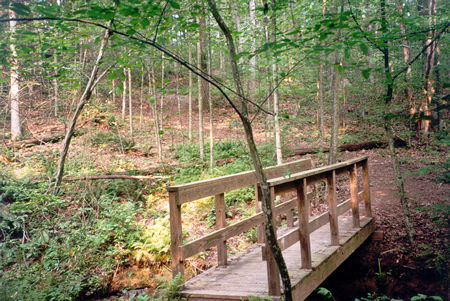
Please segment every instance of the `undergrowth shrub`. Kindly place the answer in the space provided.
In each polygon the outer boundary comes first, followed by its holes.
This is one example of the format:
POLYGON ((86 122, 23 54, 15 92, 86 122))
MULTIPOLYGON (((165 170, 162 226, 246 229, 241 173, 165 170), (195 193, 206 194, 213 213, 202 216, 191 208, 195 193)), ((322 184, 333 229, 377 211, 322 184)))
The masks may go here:
POLYGON ((83 199, 71 200, 47 193, 49 184, 25 179, 19 180, 4 177, 0 182, 0 264, 0 300, 73 300, 94 294, 106 289, 115 267, 127 259, 125 249, 131 249, 133 243, 139 240, 141 232, 136 221, 136 214, 141 210, 136 203, 121 200, 114 189, 104 189, 102 195, 86 194, 83 199))
POLYGON ((88 138, 89 143, 93 146, 103 147, 107 147, 119 151, 126 152, 134 150, 135 145, 135 141, 121 136, 114 130, 108 130, 98 129, 90 134, 88 138))

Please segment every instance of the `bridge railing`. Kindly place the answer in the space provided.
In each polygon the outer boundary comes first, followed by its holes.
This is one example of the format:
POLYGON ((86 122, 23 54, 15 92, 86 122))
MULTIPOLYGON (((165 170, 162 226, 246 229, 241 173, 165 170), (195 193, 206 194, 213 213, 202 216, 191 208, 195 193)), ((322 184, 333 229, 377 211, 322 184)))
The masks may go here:
MULTIPOLYGON (((172 271, 174 276, 179 273, 184 274, 184 261, 188 258, 212 247, 217 246, 218 265, 227 265, 227 251, 226 240, 258 225, 259 240, 262 240, 262 226, 264 218, 263 214, 260 210, 261 206, 257 197, 257 214, 235 223, 231 225, 227 225, 226 218, 225 193, 237 189, 254 185, 257 192, 257 180, 254 170, 241 173, 184 184, 168 187, 170 212, 171 249, 172 263, 172 271), (190 242, 183 244, 182 227, 182 213, 181 206, 186 203, 198 200, 209 196, 214 196, 215 200, 216 226, 216 230, 204 236, 190 242)), ((307 170, 312 167, 312 161, 308 158, 271 167, 264 169, 267 179, 279 178, 284 175, 297 174, 298 172, 307 170)), ((275 207, 275 215, 287 214, 288 220, 292 220, 292 203, 286 205, 283 203, 275 207)))
MULTIPOLYGON (((310 159, 296 161, 278 166, 267 168, 265 172, 270 186, 272 203, 273 221, 280 215, 286 215, 289 229, 277 240, 282 251, 300 241, 300 255, 302 268, 312 269, 310 234, 328 223, 330 224, 330 245, 339 245, 339 233, 338 216, 351 209, 352 213, 353 227, 360 228, 359 200, 364 200, 365 217, 372 217, 371 207, 368 162, 368 158, 364 156, 327 166, 311 169, 312 163, 310 159), (310 217, 310 195, 307 191, 308 187, 319 182, 327 182, 327 212, 317 216, 310 217), (349 174, 350 199, 338 204, 336 198, 336 177, 345 174, 349 174), (274 205, 274 201, 277 195, 296 191, 296 198, 274 205), (362 168, 362 191, 358 191, 358 168, 362 168), (298 209, 298 223, 295 227, 292 215, 292 209, 298 209)), ((226 240, 256 226, 262 228, 264 221, 264 216, 262 212, 258 212, 254 215, 228 226, 225 219, 225 192, 248 186, 255 185, 258 211, 260 211, 259 188, 254 170, 237 174, 176 186, 168 187, 170 209, 172 267, 173 276, 184 272, 184 260, 217 245, 218 265, 227 265, 227 259, 226 240), (184 244, 182 234, 182 218, 181 205, 186 203, 210 196, 215 196, 216 230, 204 236, 184 244)), ((263 257, 267 263, 269 295, 276 296, 281 294, 279 272, 272 254, 269 248, 263 247, 263 257)))
MULTIPOLYGON (((277 194, 295 189, 297 193, 297 197, 283 204, 286 206, 296 206, 298 209, 298 226, 288 231, 283 236, 278 238, 279 247, 283 250, 300 241, 300 254, 302 268, 307 269, 312 269, 310 234, 328 223, 330 224, 330 245, 339 245, 339 233, 338 216, 351 209, 353 226, 358 229, 360 225, 359 200, 364 199, 365 217, 372 217, 368 165, 368 158, 364 156, 331 165, 313 169, 282 177, 270 179, 269 184, 273 201, 277 194), (327 197, 328 211, 320 215, 312 217, 309 216, 309 209, 310 203, 307 196, 307 187, 322 181, 326 182, 327 186, 327 197), (336 195, 336 177, 344 174, 349 174, 350 199, 337 204, 336 195), (358 192, 357 173, 358 168, 362 168, 362 191, 358 192)), ((280 295, 280 281, 279 272, 272 254, 271 255, 270 248, 264 248, 263 253, 266 259, 268 275, 269 295, 280 295)))

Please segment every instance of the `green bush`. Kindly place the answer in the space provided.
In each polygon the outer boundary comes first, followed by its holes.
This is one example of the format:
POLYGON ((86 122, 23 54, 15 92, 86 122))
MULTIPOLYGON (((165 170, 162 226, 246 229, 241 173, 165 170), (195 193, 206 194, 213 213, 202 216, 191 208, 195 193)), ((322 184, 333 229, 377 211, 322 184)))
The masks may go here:
POLYGON ((4 178, 0 183, 0 254, 0 268, 1 272, 0 285, 0 300, 14 299, 25 300, 71 300, 90 295, 106 289, 114 268, 125 259, 123 249, 130 249, 132 245, 141 236, 135 217, 139 209, 134 203, 121 201, 115 192, 108 194, 107 190, 100 196, 92 195, 83 199, 69 200, 47 193, 48 184, 29 180, 15 180, 4 178))
POLYGON ((93 146, 105 147, 105 146, 115 150, 127 152, 133 150, 135 146, 135 141, 121 136, 115 131, 111 130, 104 130, 100 129, 95 131, 88 137, 89 143, 93 146))

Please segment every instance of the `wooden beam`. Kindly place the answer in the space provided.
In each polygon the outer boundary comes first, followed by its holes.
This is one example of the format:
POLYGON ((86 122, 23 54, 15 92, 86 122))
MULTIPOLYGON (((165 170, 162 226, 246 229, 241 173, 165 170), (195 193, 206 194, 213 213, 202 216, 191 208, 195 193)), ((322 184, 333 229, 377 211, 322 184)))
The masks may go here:
MULTIPOLYGON (((215 196, 215 202, 216 224, 216 229, 218 230, 223 228, 226 227, 226 215, 225 202, 224 193, 222 193, 215 196)), ((217 243, 218 263, 219 266, 226 266, 227 264, 227 251, 226 240, 222 240, 217 243)))
POLYGON ((354 164, 351 169, 349 173, 350 173, 350 185, 351 203, 352 215, 353 227, 355 228, 359 228, 360 226, 359 208, 358 199, 357 169, 357 165, 355 164, 354 164))
POLYGON ((327 198, 330 227, 331 239, 331 245, 339 245, 339 234, 337 209, 336 194, 336 186, 335 188, 336 180, 336 175, 334 170, 333 170, 327 174, 327 187, 328 193, 327 198))
POLYGON ((184 264, 181 250, 182 240, 182 234, 181 211, 181 206, 177 204, 177 196, 178 196, 176 192, 169 192, 170 223, 171 243, 171 247, 172 273, 174 277, 180 273, 184 276, 184 264))
MULTIPOLYGON (((266 254, 265 255, 267 268, 268 290, 269 295, 274 296, 280 296, 281 294, 280 273, 273 254, 271 249, 268 245, 267 238, 266 240, 266 246, 265 250, 266 254)), ((274 187, 270 187, 270 206, 273 213, 272 220, 269 221, 276 230, 275 225, 274 219, 275 219, 274 209, 275 191, 274 187)), ((275 237, 277 231, 274 231, 275 237)))
POLYGON ((301 267, 307 269, 312 269, 311 256, 311 248, 309 226, 309 214, 307 202, 307 184, 306 179, 303 179, 298 182, 297 195, 298 206, 299 226, 299 230, 298 228, 299 235, 301 254, 301 267))
POLYGON ((363 162, 362 169, 363 190, 363 196, 365 204, 365 215, 368 217, 373 217, 371 207, 370 185, 369 180, 369 171, 368 160, 367 160, 363 162))

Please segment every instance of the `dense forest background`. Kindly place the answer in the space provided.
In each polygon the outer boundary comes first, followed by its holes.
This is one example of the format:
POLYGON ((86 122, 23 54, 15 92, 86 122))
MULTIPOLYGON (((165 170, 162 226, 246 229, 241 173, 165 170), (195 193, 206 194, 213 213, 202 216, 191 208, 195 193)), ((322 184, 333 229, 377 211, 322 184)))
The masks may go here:
MULTIPOLYGON (((377 226, 385 232, 383 241, 369 241, 358 255, 362 276, 367 282, 351 296, 383 301, 382 296, 409 298, 420 293, 448 297, 448 227, 449 215, 448 100, 449 91, 448 2, 435 0, 396 1, 297 1, 283 0, 261 1, 190 0, 144 1, 4 1, 0 3, 0 139, 0 300, 57 300, 99 298, 127 290, 150 288, 140 298, 147 299, 161 282, 159 296, 169 296, 177 287, 166 283, 170 276, 170 235, 166 187, 252 169, 256 161, 248 150, 247 119, 256 142, 258 157, 266 167, 309 155, 317 165, 331 164, 363 152, 370 156, 374 190, 386 197, 376 197, 377 226), (230 30, 236 52, 230 56, 230 47, 212 12, 211 3, 215 3, 230 30)), ((187 206, 186 237, 199 236, 215 225, 214 200, 206 199, 187 206)), ((237 221, 254 213, 254 191, 250 188, 226 193, 227 217, 237 221)), ((188 261, 188 278, 214 264, 214 249, 188 261)), ((232 254, 254 242, 257 235, 254 229, 232 242, 232 254)), ((339 291, 339 275, 326 284, 339 291)), ((318 187, 318 200, 325 192, 325 187, 318 187)))

